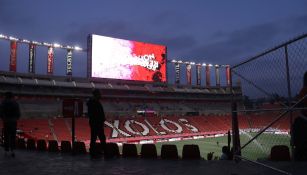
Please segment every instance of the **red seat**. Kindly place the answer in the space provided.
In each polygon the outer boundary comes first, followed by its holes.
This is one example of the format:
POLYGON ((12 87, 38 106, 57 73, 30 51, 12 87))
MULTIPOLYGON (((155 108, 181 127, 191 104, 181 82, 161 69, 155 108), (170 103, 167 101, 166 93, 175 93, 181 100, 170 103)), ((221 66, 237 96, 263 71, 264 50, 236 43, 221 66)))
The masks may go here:
POLYGON ((130 157, 138 157, 137 148, 135 144, 123 144, 123 149, 122 151, 123 157, 127 158, 130 157))
POLYGON ((61 141, 61 153, 70 153, 72 150, 71 143, 68 141, 61 141))
POLYGON ((161 150, 161 158, 164 159, 178 159, 178 151, 176 145, 172 145, 164 144, 166 145, 162 145, 161 150))
POLYGON ((59 150, 58 146, 58 142, 55 140, 49 140, 48 143, 48 151, 51 152, 58 152, 59 150))
POLYGON ((141 148, 141 157, 144 158, 157 158, 157 153, 156 146, 153 144, 143 144, 141 148))
POLYGON ((182 159, 201 159, 199 147, 198 145, 185 145, 183 146, 182 155, 182 159))
POLYGON ((290 154, 289 147, 285 145, 276 145, 271 148, 271 154, 270 156, 272 161, 290 161, 290 154))

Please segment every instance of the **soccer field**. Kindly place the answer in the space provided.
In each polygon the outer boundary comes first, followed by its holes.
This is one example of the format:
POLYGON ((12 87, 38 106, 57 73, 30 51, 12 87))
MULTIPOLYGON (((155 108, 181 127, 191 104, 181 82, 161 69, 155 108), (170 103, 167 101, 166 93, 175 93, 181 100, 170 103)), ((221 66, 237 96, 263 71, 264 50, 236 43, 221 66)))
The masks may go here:
MULTIPOLYGON (((275 145, 286 145, 290 148, 290 135, 282 135, 263 133, 265 134, 260 135, 256 140, 251 143, 242 150, 242 156, 246 157, 252 160, 269 158, 271 147, 275 145)), ((159 156, 161 152, 161 146, 164 144, 175 144, 177 147, 179 156, 182 156, 183 145, 188 144, 194 144, 198 145, 200 149, 201 157, 207 159, 207 154, 210 152, 214 152, 213 157, 221 157, 221 151, 223 146, 227 146, 227 136, 221 136, 223 137, 207 138, 192 140, 188 140, 168 142, 156 143, 157 152, 159 156)), ((240 135, 241 147, 251 138, 257 134, 255 133, 246 133, 246 132, 240 135)), ((141 145, 137 145, 138 151, 139 153, 141 150, 141 145)))

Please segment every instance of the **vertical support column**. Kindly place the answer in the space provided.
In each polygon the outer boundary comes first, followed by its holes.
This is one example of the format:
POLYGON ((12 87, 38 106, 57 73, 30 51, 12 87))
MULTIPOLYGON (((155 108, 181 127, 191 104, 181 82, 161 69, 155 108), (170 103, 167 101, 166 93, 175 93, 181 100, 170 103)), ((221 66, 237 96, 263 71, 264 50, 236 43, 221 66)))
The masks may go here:
POLYGON ((219 68, 220 66, 219 65, 215 65, 215 69, 216 81, 216 86, 219 87, 220 87, 220 77, 219 68))
POLYGON ((78 114, 79 109, 78 108, 78 100, 76 99, 74 99, 74 113, 72 117, 72 121, 71 126, 72 124, 71 128, 72 132, 72 139, 71 137, 72 141, 72 152, 74 155, 75 151, 75 147, 74 149, 75 145, 75 118, 78 114))
MULTIPOLYGON (((285 55, 286 67, 286 76, 287 82, 288 98, 287 102, 288 104, 288 109, 291 105, 291 101, 292 97, 291 91, 290 76, 289 67, 288 50, 287 45, 285 45, 284 48, 285 55)), ((289 113, 290 118, 289 121, 290 129, 291 127, 293 122, 292 109, 289 113)), ((294 148, 292 142, 290 142, 291 150, 293 156, 294 154, 294 148)))
POLYGON ((230 66, 228 65, 226 65, 226 86, 229 87, 230 87, 230 66))
POLYGON ((235 156, 241 156, 241 150, 240 141, 239 128, 238 119, 237 110, 237 106, 236 102, 232 102, 232 129, 233 145, 233 149, 234 155, 235 160, 238 160, 235 156))
POLYGON ((205 68, 206 78, 206 87, 209 88, 210 86, 210 66, 208 63, 205 68))

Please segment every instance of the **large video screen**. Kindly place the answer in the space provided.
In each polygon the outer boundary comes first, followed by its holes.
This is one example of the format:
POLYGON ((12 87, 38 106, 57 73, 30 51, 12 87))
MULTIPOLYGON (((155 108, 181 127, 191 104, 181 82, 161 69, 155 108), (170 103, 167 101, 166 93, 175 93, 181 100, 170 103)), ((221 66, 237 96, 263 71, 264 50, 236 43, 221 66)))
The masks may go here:
POLYGON ((91 37, 91 51, 91 77, 100 78, 122 79, 125 80, 147 81, 154 82, 166 82, 166 46, 146 43, 126 40, 102 36, 92 34, 91 37))

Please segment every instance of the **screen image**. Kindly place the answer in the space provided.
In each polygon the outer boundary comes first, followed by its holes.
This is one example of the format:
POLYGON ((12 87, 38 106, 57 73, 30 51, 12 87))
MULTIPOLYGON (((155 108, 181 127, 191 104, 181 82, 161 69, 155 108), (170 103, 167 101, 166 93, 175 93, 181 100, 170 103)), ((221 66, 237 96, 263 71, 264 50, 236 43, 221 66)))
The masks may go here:
POLYGON ((91 76, 98 78, 109 78, 113 79, 134 80, 141 81, 162 82, 166 82, 166 46, 146 43, 126 40, 102 36, 96 35, 91 35, 91 76))

